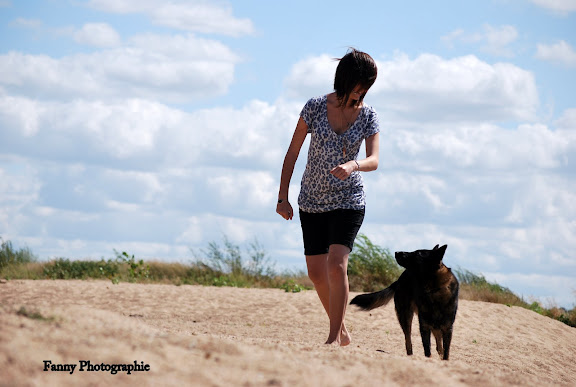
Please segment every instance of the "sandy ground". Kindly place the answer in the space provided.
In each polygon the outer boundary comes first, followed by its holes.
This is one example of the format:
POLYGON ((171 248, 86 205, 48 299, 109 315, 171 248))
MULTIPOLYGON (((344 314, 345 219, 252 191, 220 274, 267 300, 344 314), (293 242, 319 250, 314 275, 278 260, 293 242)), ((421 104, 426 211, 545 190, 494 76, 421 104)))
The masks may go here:
POLYGON ((328 320, 314 291, 289 293, 276 289, 249 289, 122 283, 115 285, 108 281, 34 281, 12 280, 0 284, 0 386, 133 385, 264 386, 371 386, 440 385, 444 386, 569 385, 576 386, 576 329, 523 308, 460 300, 449 362, 442 361, 434 353, 432 358, 425 358, 415 320, 413 336, 414 356, 405 356, 403 335, 395 316, 393 304, 366 313, 350 306, 346 320, 354 342, 348 347, 335 348, 323 345, 328 332, 328 320), (68 371, 44 370, 45 361, 51 361, 50 366, 68 364, 77 365, 72 374, 68 371), (106 365, 123 364, 125 369, 113 375, 106 365), (149 365, 149 371, 126 371, 135 362, 141 368, 149 365), (35 311, 45 318, 34 318, 35 311), (90 362, 92 369, 80 361, 90 362))

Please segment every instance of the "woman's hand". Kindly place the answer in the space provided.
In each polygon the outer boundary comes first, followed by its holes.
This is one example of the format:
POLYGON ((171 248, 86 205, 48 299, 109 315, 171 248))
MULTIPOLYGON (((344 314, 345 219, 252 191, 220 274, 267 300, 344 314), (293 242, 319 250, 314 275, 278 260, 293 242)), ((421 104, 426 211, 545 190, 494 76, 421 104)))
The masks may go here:
POLYGON ((278 203, 277 206, 276 212, 284 218, 284 219, 288 220, 292 220, 293 216, 293 211, 292 207, 288 201, 289 200, 285 200, 281 202, 283 203, 278 203))
POLYGON ((343 164, 341 164, 333 168, 330 172, 332 175, 341 180, 346 180, 354 171, 358 170, 358 164, 353 160, 343 164))

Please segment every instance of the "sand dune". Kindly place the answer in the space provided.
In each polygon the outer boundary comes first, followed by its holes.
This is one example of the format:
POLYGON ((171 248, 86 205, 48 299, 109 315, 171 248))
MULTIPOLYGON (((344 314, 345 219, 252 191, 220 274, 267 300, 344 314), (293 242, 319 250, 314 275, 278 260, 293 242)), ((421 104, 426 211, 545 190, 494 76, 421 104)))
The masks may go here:
POLYGON ((413 334, 415 355, 411 357, 405 356, 403 336, 391 305, 369 312, 349 308, 346 321, 353 338, 352 346, 341 348, 328 347, 322 344, 326 338, 328 321, 313 290, 292 294, 276 289, 249 289, 121 283, 116 285, 108 281, 30 281, 14 280, 0 284, 0 385, 68 386, 122 384, 133 385, 264 386, 333 386, 472 385, 576 385, 576 329, 523 308, 461 300, 456 321, 450 361, 442 361, 436 356, 425 359, 417 328, 413 334), (46 359, 51 367, 66 364, 77 365, 73 372, 44 370, 46 359), (135 362, 140 367, 149 366, 149 371, 127 371, 135 362), (119 373, 111 374, 113 364, 121 364, 119 373))

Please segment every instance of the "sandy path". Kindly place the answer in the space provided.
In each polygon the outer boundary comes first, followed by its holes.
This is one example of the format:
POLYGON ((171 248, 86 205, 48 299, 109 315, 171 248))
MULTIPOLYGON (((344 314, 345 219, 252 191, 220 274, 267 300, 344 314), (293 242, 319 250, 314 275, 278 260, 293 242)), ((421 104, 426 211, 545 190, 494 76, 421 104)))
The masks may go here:
POLYGON ((446 363, 436 357, 425 359, 417 328, 413 331, 414 357, 405 356, 403 336, 391 305, 369 312, 349 308, 346 321, 353 338, 352 345, 343 349, 323 346, 329 323, 313 290, 292 294, 276 289, 249 289, 120 283, 115 285, 108 281, 30 281, 14 280, 0 284, 0 385, 34 385, 41 386, 125 384, 129 385, 270 386, 285 386, 472 385, 576 385, 576 329, 523 308, 479 302, 461 301, 456 321, 450 360, 446 363), (149 364, 151 370, 138 372, 78 371, 81 359, 96 364, 149 364), (45 359, 55 364, 76 364, 75 372, 43 371, 45 359), (22 315, 24 309, 27 313, 38 312, 49 320, 35 319, 22 315))

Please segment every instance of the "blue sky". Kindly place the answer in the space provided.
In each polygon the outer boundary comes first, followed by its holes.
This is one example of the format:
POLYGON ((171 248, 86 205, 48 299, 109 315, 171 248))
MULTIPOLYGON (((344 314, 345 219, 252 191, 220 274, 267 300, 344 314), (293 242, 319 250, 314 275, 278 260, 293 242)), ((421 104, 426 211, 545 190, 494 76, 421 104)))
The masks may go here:
MULTIPOLYGON (((20 246, 27 245, 43 259, 55 257, 82 258, 113 257, 113 249, 130 252, 141 258, 187 262, 211 241, 221 241, 223 234, 242 247, 257 238, 280 268, 304 268, 299 221, 285 222, 274 212, 282 161, 300 111, 307 98, 331 92, 335 61, 350 45, 372 54, 379 65, 379 78, 365 100, 377 109, 382 124, 380 169, 364 175, 367 194, 367 217, 362 230, 372 241, 397 252, 448 243, 446 264, 480 273, 522 295, 569 307, 576 301, 576 181, 574 177, 576 156, 576 0, 407 1, 315 2, 108 0, 0 0, 0 236, 20 246)), ((306 153, 303 148, 292 182, 290 199, 295 204, 306 153)))

